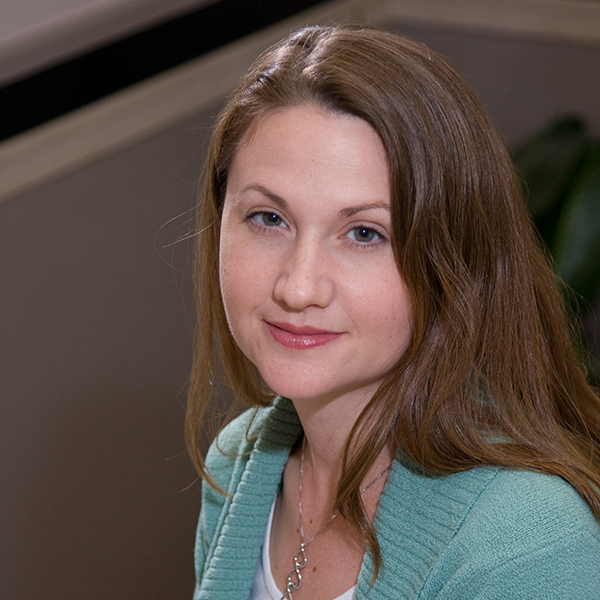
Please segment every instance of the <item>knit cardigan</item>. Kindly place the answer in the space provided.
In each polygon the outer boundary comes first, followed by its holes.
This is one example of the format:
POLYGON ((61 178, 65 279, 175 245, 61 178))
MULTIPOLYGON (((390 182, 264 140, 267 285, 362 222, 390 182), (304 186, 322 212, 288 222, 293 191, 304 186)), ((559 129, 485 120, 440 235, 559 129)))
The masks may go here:
MULTIPOLYGON (((379 503, 374 524, 382 550, 383 564, 372 586, 373 562, 369 551, 365 555, 356 590, 355 600, 426 599, 454 600, 531 599, 600 600, 600 527, 586 504, 570 485, 558 477, 500 468, 478 468, 446 476, 428 475, 394 461, 379 503)), ((279 397, 272 408, 249 411, 228 425, 208 451, 207 464, 214 478, 229 495, 222 496, 204 483, 195 550, 196 586, 193 600, 248 600, 272 504, 280 486, 284 465, 302 430, 292 402, 279 397)))

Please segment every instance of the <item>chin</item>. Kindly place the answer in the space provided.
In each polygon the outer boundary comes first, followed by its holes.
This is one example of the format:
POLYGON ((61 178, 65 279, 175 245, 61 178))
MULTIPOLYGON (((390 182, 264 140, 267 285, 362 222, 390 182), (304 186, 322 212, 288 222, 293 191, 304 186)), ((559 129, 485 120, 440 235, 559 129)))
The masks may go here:
POLYGON ((263 378, 268 387, 276 394, 288 398, 295 400, 306 400, 320 398, 326 396, 334 395, 336 386, 321 384, 316 384, 315 378, 308 375, 304 377, 290 377, 288 373, 283 382, 279 377, 271 377, 268 375, 263 378))
POLYGON ((271 384, 266 380, 267 385, 276 395, 285 397, 294 400, 305 400, 317 398, 327 395, 326 391, 315 387, 299 384, 300 385, 289 384, 289 383, 281 385, 277 382, 271 384))
POLYGON ((271 390, 275 393, 295 401, 306 401, 317 400, 323 403, 328 403, 345 395, 345 402, 355 400, 361 402, 364 397, 371 397, 381 382, 368 382, 356 381, 344 382, 328 380, 319 380, 314 375, 304 374, 298 374, 294 377, 289 377, 289 373, 284 382, 277 377, 266 377, 265 381, 271 390))

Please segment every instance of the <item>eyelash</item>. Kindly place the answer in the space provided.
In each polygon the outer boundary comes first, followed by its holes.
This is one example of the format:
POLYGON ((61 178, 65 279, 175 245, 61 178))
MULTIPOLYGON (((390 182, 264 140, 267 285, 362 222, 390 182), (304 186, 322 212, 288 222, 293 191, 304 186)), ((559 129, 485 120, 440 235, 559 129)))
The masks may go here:
POLYGON ((285 222, 276 212, 272 211, 254 211, 246 217, 247 222, 252 226, 262 230, 279 228, 283 224, 287 229, 287 225, 285 222), (261 222, 256 218, 261 216, 264 217, 268 216, 271 217, 276 217, 279 221, 278 223, 274 223, 268 224, 264 222, 265 221, 261 222))
POLYGON ((352 246, 361 250, 370 250, 375 248, 386 242, 387 238, 378 230, 372 227, 361 225, 357 225, 350 228, 345 234, 351 241, 352 246), (362 241, 348 237, 351 232, 356 232, 359 231, 364 231, 376 236, 376 240, 362 241))
MULTIPOLYGON (((387 237, 379 230, 369 226, 363 225, 354 225, 347 230, 344 234, 350 241, 352 247, 361 250, 371 250, 388 241, 387 237), (366 242, 353 239, 348 235, 352 232, 356 232, 361 230, 377 236, 375 240, 371 240, 366 242)), ((246 220, 252 226, 261 230, 275 229, 280 228, 282 224, 284 229, 288 227, 284 220, 274 211, 255 211, 247 215, 246 220), (264 222, 264 217, 275 217, 279 222, 273 223, 268 224, 264 222)))

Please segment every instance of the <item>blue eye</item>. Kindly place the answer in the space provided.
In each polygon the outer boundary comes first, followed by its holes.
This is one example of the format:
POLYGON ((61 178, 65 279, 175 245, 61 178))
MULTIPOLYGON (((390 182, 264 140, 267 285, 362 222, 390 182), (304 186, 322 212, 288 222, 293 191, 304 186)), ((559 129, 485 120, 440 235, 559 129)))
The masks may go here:
POLYGON ((378 232, 371 228, 367 227, 359 226, 360 227, 355 227, 348 232, 348 236, 352 239, 357 242, 365 243, 369 243, 378 241, 382 236, 378 232))
POLYGON ((251 215, 250 218, 262 225, 269 227, 273 227, 286 226, 280 216, 276 213, 265 211, 261 211, 251 215))

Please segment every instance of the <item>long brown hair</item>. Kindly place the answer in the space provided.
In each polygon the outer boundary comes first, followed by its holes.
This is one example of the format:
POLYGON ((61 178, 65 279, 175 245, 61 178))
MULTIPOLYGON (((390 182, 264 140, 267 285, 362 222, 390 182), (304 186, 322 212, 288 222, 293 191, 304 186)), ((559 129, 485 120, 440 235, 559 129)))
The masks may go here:
POLYGON ((216 485, 205 467, 199 437, 218 367, 237 400, 249 406, 269 405, 273 399, 253 364, 240 352, 229 331, 219 290, 218 271, 219 230, 228 170, 240 140, 257 119, 272 109, 311 103, 329 111, 354 115, 367 121, 381 137, 390 163, 393 242, 398 268, 411 295, 414 322, 411 343, 356 422, 345 450, 343 471, 337 491, 336 507, 372 551, 378 568, 381 554, 373 527, 366 518, 360 496, 360 483, 386 442, 431 473, 446 474, 488 464, 561 475, 580 493, 600 520, 600 401, 590 386, 574 349, 572 336, 556 280, 539 245, 525 207, 510 156, 481 104, 451 66, 424 45, 371 27, 350 25, 337 27, 311 27, 295 33, 260 57, 229 99, 216 125, 207 159, 203 193, 199 206, 197 256, 198 336, 187 411, 186 432, 189 449, 198 470, 212 486, 216 485))

